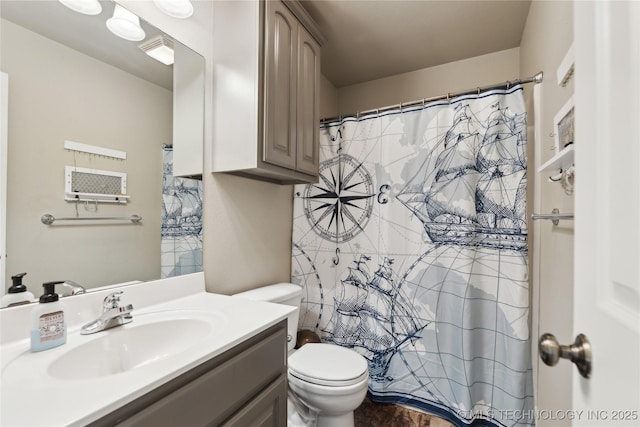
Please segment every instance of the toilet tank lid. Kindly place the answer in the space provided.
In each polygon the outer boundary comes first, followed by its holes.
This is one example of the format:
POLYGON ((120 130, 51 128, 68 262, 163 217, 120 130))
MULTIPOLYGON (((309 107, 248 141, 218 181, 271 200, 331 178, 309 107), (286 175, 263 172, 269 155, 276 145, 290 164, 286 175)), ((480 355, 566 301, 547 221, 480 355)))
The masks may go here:
POLYGON ((299 297, 302 293, 302 287, 291 283, 276 283, 278 284, 269 285, 246 291, 232 295, 254 301, 264 301, 277 303, 292 298, 299 297))

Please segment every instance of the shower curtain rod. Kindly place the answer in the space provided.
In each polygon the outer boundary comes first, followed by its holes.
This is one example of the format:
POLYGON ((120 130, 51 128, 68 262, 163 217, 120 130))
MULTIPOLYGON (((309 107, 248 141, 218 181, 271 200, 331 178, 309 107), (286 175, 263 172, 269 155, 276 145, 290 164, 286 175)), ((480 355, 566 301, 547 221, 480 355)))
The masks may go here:
POLYGON ((541 83, 543 80, 543 72, 541 71, 533 76, 523 79, 518 79, 514 81, 508 81, 501 83, 482 87, 478 87, 461 91, 419 100, 403 103, 393 105, 375 109, 367 110, 360 112, 326 118, 321 119, 321 125, 330 122, 340 121, 344 118, 349 117, 359 118, 365 115, 375 113, 377 114, 395 109, 416 106, 436 101, 445 100, 463 95, 478 94, 484 91, 498 89, 509 88, 514 85, 532 83, 541 83))

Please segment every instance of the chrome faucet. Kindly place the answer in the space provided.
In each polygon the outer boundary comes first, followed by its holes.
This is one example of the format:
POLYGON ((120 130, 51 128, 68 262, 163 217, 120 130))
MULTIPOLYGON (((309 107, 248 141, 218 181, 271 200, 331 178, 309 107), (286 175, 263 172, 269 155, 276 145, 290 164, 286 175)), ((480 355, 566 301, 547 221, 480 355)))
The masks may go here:
POLYGON ((66 280, 59 285, 65 289, 61 294, 60 292, 60 297, 78 295, 86 293, 86 289, 81 285, 76 282, 70 280, 66 280))
POLYGON ((133 306, 129 304, 123 307, 119 305, 120 297, 124 292, 120 291, 109 294, 105 297, 103 303, 103 311, 101 317, 81 327, 81 333, 83 335, 92 334, 131 322, 133 320, 132 315, 133 306))

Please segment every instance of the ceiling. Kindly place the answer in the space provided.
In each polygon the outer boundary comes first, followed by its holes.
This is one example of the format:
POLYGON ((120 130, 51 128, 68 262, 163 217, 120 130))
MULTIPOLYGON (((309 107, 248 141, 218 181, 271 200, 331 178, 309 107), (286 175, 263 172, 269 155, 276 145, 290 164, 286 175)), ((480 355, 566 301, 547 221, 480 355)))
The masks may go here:
MULTIPOLYGON (((141 42, 133 42, 121 39, 115 36, 106 28, 105 21, 113 15, 114 5, 113 1, 100 0, 103 10, 99 15, 89 16, 72 11, 57 1, 45 0, 0 0, 0 13, 3 18, 57 42, 172 91, 173 83, 173 68, 162 64, 143 53, 138 47, 141 42)), ((141 25, 146 34, 146 40, 162 33, 156 28, 141 19, 141 25)))
POLYGON ((322 48, 322 72, 337 88, 490 53, 519 46, 530 6, 531 0, 412 0, 303 0, 302 4, 316 22, 328 41, 322 48))
MULTIPOLYGON (((531 0, 302 0, 302 4, 316 22, 328 41, 322 47, 322 73, 337 87, 341 87, 455 61, 519 46, 531 0)), ((71 11, 56 1, 0 0, 3 17, 64 44, 170 89, 172 84, 172 70, 141 53, 134 42, 126 42, 115 37, 104 27, 104 20, 112 15, 113 2, 101 0, 104 11, 99 16, 84 16, 71 11), (115 49, 115 54, 107 52, 110 45, 115 49)), ((159 32, 143 21, 143 27, 149 37, 159 32)), ((194 7, 198 10, 198 3, 211 0, 195 0, 194 7)))

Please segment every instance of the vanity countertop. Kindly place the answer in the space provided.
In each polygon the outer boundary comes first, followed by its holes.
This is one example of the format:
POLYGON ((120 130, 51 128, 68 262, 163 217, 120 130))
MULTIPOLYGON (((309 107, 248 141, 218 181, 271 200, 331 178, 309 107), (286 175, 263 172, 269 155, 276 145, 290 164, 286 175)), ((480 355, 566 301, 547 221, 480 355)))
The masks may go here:
MULTIPOLYGON (((187 348, 122 372, 94 376, 90 378, 57 378, 51 374, 52 363, 66 354, 111 332, 107 331, 89 335, 80 335, 79 330, 82 324, 93 319, 93 313, 87 313, 79 309, 82 295, 61 300, 69 304, 68 335, 66 344, 56 348, 36 353, 31 353, 28 335, 12 340, 2 339, 0 359, 2 366, 0 420, 1 426, 45 426, 58 425, 81 426, 94 421, 251 337, 287 318, 293 307, 247 300, 205 292, 202 276, 181 279, 192 282, 182 288, 179 297, 173 290, 165 294, 166 298, 158 297, 159 281, 123 287, 122 302, 134 304, 133 322, 113 329, 136 327, 136 318, 139 326, 156 319, 195 315, 203 318, 211 315, 215 326, 203 339, 190 341, 187 348), (154 292, 154 298, 145 298, 146 292, 154 292)), ((5 329, 7 322, 18 322, 27 318, 31 307, 18 307, 21 311, 14 309, 0 311, 0 319, 5 329)), ((87 293, 83 305, 100 305, 106 291, 87 293)), ((180 284, 180 277, 168 281, 169 290, 180 284)), ((93 360, 82 360, 88 365, 93 360)))

